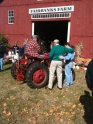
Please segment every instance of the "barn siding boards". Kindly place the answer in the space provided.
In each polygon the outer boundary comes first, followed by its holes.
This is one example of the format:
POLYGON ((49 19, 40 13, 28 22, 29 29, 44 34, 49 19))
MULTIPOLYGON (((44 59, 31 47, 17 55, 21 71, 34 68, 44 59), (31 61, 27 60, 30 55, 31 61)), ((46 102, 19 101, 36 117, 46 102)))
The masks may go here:
MULTIPOLYGON (((63 6, 67 6, 74 5, 74 12, 71 13, 71 18, 61 19, 50 19, 50 21, 67 20, 69 20, 71 24, 70 33, 70 43, 74 45, 76 45, 81 41, 83 41, 84 47, 84 48, 82 52, 82 56, 87 57, 93 57, 93 47, 92 49, 93 43, 93 0, 45 0, 41 1, 33 0, 5 0, 1 3, 0 4, 0 34, 4 34, 7 38, 8 36, 9 42, 12 46, 17 39, 19 41, 19 45, 21 45, 23 44, 24 38, 26 38, 30 39, 32 32, 32 22, 35 21, 35 20, 31 20, 31 15, 28 13, 30 8, 39 8, 50 7, 63 6), (8 11, 10 10, 14 10, 14 24, 8 24, 8 11)), ((42 19, 42 21, 46 21, 46 19, 42 19)), ((39 20, 37 20, 37 21, 41 21, 39 20)))
POLYGON ((92 5, 93 7, 93 2, 89 1, 85 2, 78 3, 78 5, 75 5, 75 12, 72 14, 73 18, 71 18, 71 24, 74 25, 70 28, 72 28, 71 31, 71 43, 74 43, 74 45, 78 44, 78 42, 83 41, 84 47, 82 54, 82 56, 87 57, 91 57, 92 59, 93 54, 93 50, 91 46, 93 45, 93 22, 92 15, 93 9, 92 5), (79 9, 78 7, 79 5, 79 9), (81 12, 78 12, 79 11, 81 12))
POLYGON ((71 37, 72 41, 71 39, 71 44, 73 44, 75 46, 79 44, 81 41, 83 43, 82 56, 82 57, 87 58, 93 58, 93 46, 92 48, 93 44, 93 37, 78 37, 80 36, 76 37, 78 36, 75 36, 71 37))

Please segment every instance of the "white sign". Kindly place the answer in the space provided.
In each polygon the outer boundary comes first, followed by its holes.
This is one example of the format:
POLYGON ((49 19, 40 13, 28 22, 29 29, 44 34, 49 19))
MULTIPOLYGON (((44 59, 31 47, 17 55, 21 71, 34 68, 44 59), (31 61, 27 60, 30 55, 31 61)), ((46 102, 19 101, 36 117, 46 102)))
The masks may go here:
POLYGON ((74 6, 60 6, 58 7, 54 7, 40 8, 35 8, 29 9, 29 14, 33 14, 44 13, 50 13, 63 12, 70 12, 74 11, 74 6))

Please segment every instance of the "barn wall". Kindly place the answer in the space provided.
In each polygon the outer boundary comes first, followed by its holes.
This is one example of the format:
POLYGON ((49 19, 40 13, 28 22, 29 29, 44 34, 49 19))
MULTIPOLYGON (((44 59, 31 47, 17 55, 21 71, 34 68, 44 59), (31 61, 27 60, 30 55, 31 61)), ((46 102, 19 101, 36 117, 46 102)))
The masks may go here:
POLYGON ((66 0, 66 3, 65 0, 45 0, 38 2, 40 1, 34 0, 4 0, 0 5, 0 34, 2 34, 6 36, 9 40, 9 42, 12 46, 17 39, 19 41, 19 45, 21 46, 24 40, 24 38, 30 38, 31 36, 31 15, 28 14, 28 10, 31 8, 51 7, 56 6, 65 6, 74 5, 74 12, 71 13, 71 20, 70 18, 71 24, 70 42, 70 43, 76 46, 79 42, 83 42, 84 47, 82 52, 82 56, 84 57, 88 57, 92 58, 93 54, 93 48, 92 50, 93 42, 93 18, 92 20, 93 14, 93 1, 91 0, 66 0), (10 10, 14 10, 14 24, 8 24, 8 11, 10 10))
POLYGON ((72 44, 76 45, 80 42, 82 42, 84 46, 82 53, 82 56, 85 57, 91 57, 92 59, 93 53, 93 48, 92 50, 93 41, 92 43, 93 39, 93 21, 92 17, 93 11, 93 2, 90 0, 89 1, 85 1, 84 3, 84 1, 80 2, 78 0, 78 2, 74 4, 75 10, 73 14, 72 12, 71 23, 71 38, 70 40, 72 44))

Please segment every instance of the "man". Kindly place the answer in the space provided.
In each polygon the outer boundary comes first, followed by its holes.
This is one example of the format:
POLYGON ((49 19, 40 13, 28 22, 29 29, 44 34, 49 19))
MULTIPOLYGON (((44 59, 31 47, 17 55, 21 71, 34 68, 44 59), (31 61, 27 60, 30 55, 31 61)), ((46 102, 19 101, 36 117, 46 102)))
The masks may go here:
MULTIPOLYGON (((66 82, 64 86, 70 87, 68 86, 73 86, 73 80, 72 71, 74 59, 74 52, 70 53, 69 53, 65 56, 59 56, 60 59, 64 59, 65 61, 65 72, 66 82)), ((66 43, 64 44, 66 48, 71 48, 70 44, 68 43, 66 43)), ((73 46, 73 48, 74 48, 74 47, 73 46)))
POLYGON ((21 49, 22 49, 22 54, 24 54, 25 53, 26 45, 28 41, 28 39, 25 39, 25 40, 21 49))
POLYGON ((18 41, 16 41, 14 45, 15 46, 11 46, 13 47, 11 48, 15 55, 17 52, 18 49, 19 51, 18 41))
POLYGON ((69 48, 69 49, 63 46, 59 45, 59 40, 57 39, 56 38, 53 42, 53 46, 54 45, 50 52, 50 55, 49 55, 51 62, 50 67, 49 82, 48 87, 51 91, 53 84, 53 79, 55 71, 56 71, 57 75, 58 83, 58 87, 61 91, 62 87, 62 59, 59 58, 59 55, 65 55, 63 54, 75 51, 71 48, 69 48))
POLYGON ((2 41, 0 41, 0 72, 3 71, 3 58, 6 51, 6 47, 4 46, 2 41))
POLYGON ((28 41, 26 45, 25 54, 28 54, 32 56, 33 57, 35 57, 40 58, 40 54, 39 53, 41 50, 39 45, 37 41, 38 38, 37 35, 33 35, 31 40, 28 41))

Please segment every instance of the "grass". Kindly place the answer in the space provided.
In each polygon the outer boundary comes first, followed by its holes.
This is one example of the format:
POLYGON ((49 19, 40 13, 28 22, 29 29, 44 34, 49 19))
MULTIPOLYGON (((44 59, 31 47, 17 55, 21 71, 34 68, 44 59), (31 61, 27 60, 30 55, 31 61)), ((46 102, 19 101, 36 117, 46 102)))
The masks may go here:
POLYGON ((68 88, 64 87, 63 88, 61 92, 58 88, 57 90, 57 84, 52 88, 54 89, 50 91, 50 90, 44 88, 40 89, 31 89, 25 82, 23 85, 21 81, 16 81, 11 77, 11 73, 10 68, 11 70, 11 64, 7 64, 5 65, 4 66, 4 71, 2 72, 0 72, 0 124, 87 124, 93 124, 93 98, 91 95, 91 91, 87 88, 85 80, 85 71, 83 70, 77 70, 75 69, 76 78, 74 82, 74 86, 68 88))

